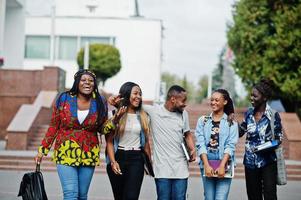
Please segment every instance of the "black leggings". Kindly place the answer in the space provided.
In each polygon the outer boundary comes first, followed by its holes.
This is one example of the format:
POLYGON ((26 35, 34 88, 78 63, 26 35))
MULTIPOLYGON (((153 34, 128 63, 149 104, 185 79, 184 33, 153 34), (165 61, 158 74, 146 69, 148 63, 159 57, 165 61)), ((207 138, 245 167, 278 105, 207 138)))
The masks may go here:
POLYGON ((115 157, 116 160, 119 164, 122 174, 123 175, 117 175, 113 172, 110 164, 107 165, 107 172, 109 177, 113 192, 115 200, 138 200, 143 179, 144 175, 144 163, 141 151, 129 151, 117 150, 115 157))
POLYGON ((245 175, 247 191, 248 199, 251 200, 262 200, 264 195, 264 200, 277 200, 277 190, 276 186, 277 176, 277 164, 278 163, 274 162, 262 168, 254 169, 249 169, 245 167, 245 175))

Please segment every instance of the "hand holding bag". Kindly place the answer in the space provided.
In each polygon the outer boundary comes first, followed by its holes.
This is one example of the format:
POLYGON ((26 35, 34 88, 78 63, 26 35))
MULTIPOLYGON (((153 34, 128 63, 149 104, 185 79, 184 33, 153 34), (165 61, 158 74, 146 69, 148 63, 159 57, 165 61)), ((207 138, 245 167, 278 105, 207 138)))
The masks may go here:
POLYGON ((40 171, 40 164, 38 164, 37 163, 35 172, 31 172, 24 174, 24 175, 21 182, 19 191, 18 196, 22 196, 22 199, 25 200, 48 200, 45 190, 44 185, 43 177, 41 172, 40 171))
MULTIPOLYGON (((225 174, 224 178, 234 178, 234 165, 232 161, 230 160, 229 159, 225 167, 225 174)), ((208 160, 209 164, 212 168, 215 172, 220 165, 221 163, 221 160, 208 160)), ((212 176, 215 177, 217 177, 217 175, 212 176)))

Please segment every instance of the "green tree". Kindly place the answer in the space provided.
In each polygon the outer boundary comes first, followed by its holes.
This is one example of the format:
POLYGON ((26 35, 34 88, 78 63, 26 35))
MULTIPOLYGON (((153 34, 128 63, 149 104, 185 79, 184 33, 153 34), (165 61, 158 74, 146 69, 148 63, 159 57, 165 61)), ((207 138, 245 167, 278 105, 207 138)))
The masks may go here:
POLYGON ((163 72, 161 76, 161 80, 166 83, 166 87, 167 91, 172 85, 179 85, 186 89, 188 96, 187 94, 188 101, 195 101, 195 88, 193 84, 187 80, 186 75, 184 75, 183 79, 179 78, 177 75, 168 73, 169 72, 163 72))
POLYGON ((186 73, 181 81, 180 85, 187 91, 187 98, 189 102, 195 102, 196 96, 195 87, 193 83, 187 80, 186 73))
POLYGON ((163 72, 161 75, 161 80, 166 83, 166 90, 168 90, 171 86, 176 84, 179 85, 181 84, 181 80, 177 75, 168 73, 169 72, 163 72))
POLYGON ((223 83, 222 76, 223 78, 223 72, 224 68, 223 64, 223 60, 222 58, 225 52, 225 48, 223 48, 219 55, 219 61, 217 66, 213 69, 212 76, 212 89, 213 91, 217 89, 222 87, 223 83))
POLYGON ((275 98, 280 98, 284 104, 285 108, 289 111, 297 110, 301 103, 301 83, 300 79, 301 75, 301 4, 299 0, 242 0, 235 3, 233 15, 234 23, 230 25, 227 33, 228 43, 235 55, 233 66, 237 74, 240 76, 246 87, 250 89, 253 83, 264 77, 273 80, 276 86, 275 98))
POLYGON ((208 88, 208 76, 206 75, 202 75, 204 76, 201 76, 198 82, 198 88, 196 94, 196 102, 200 103, 204 100, 203 99, 207 98, 208 88))
MULTIPOLYGON (((106 80, 111 77, 118 73, 120 71, 121 67, 120 55, 118 49, 112 46, 113 45, 101 44, 90 44, 89 47, 89 69, 95 73, 97 77, 97 84, 101 81, 104 85, 106 80)), ((84 48, 81 48, 77 56, 77 62, 80 68, 84 68, 84 48)))

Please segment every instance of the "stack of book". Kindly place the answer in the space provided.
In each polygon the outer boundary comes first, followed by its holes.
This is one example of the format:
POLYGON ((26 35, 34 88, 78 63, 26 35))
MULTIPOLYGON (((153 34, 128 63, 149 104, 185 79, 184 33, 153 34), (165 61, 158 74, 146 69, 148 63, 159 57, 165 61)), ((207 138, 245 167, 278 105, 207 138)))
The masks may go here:
POLYGON ((277 147, 279 144, 280 143, 276 140, 271 140, 273 141, 269 141, 257 146, 253 149, 253 152, 256 152, 264 150, 268 150, 268 149, 277 147))

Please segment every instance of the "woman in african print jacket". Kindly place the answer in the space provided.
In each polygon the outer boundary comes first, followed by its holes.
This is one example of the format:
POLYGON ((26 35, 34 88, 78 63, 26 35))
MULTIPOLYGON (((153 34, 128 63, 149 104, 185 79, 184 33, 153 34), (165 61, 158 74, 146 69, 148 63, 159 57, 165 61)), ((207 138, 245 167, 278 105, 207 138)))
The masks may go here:
POLYGON ((89 187, 94 171, 96 165, 99 165, 99 156, 100 150, 98 137, 98 133, 108 133, 113 123, 105 123, 105 128, 103 125, 107 118, 107 104, 105 98, 99 94, 97 87, 95 74, 87 70, 79 70, 74 76, 74 84, 70 91, 65 92, 60 95, 53 106, 52 118, 47 132, 39 148, 36 158, 37 163, 41 162, 43 156, 47 155, 54 141, 55 141, 54 147, 53 158, 57 165, 57 169, 64 195, 64 200, 74 199, 78 199, 82 200, 87 199, 87 195, 89 187))

